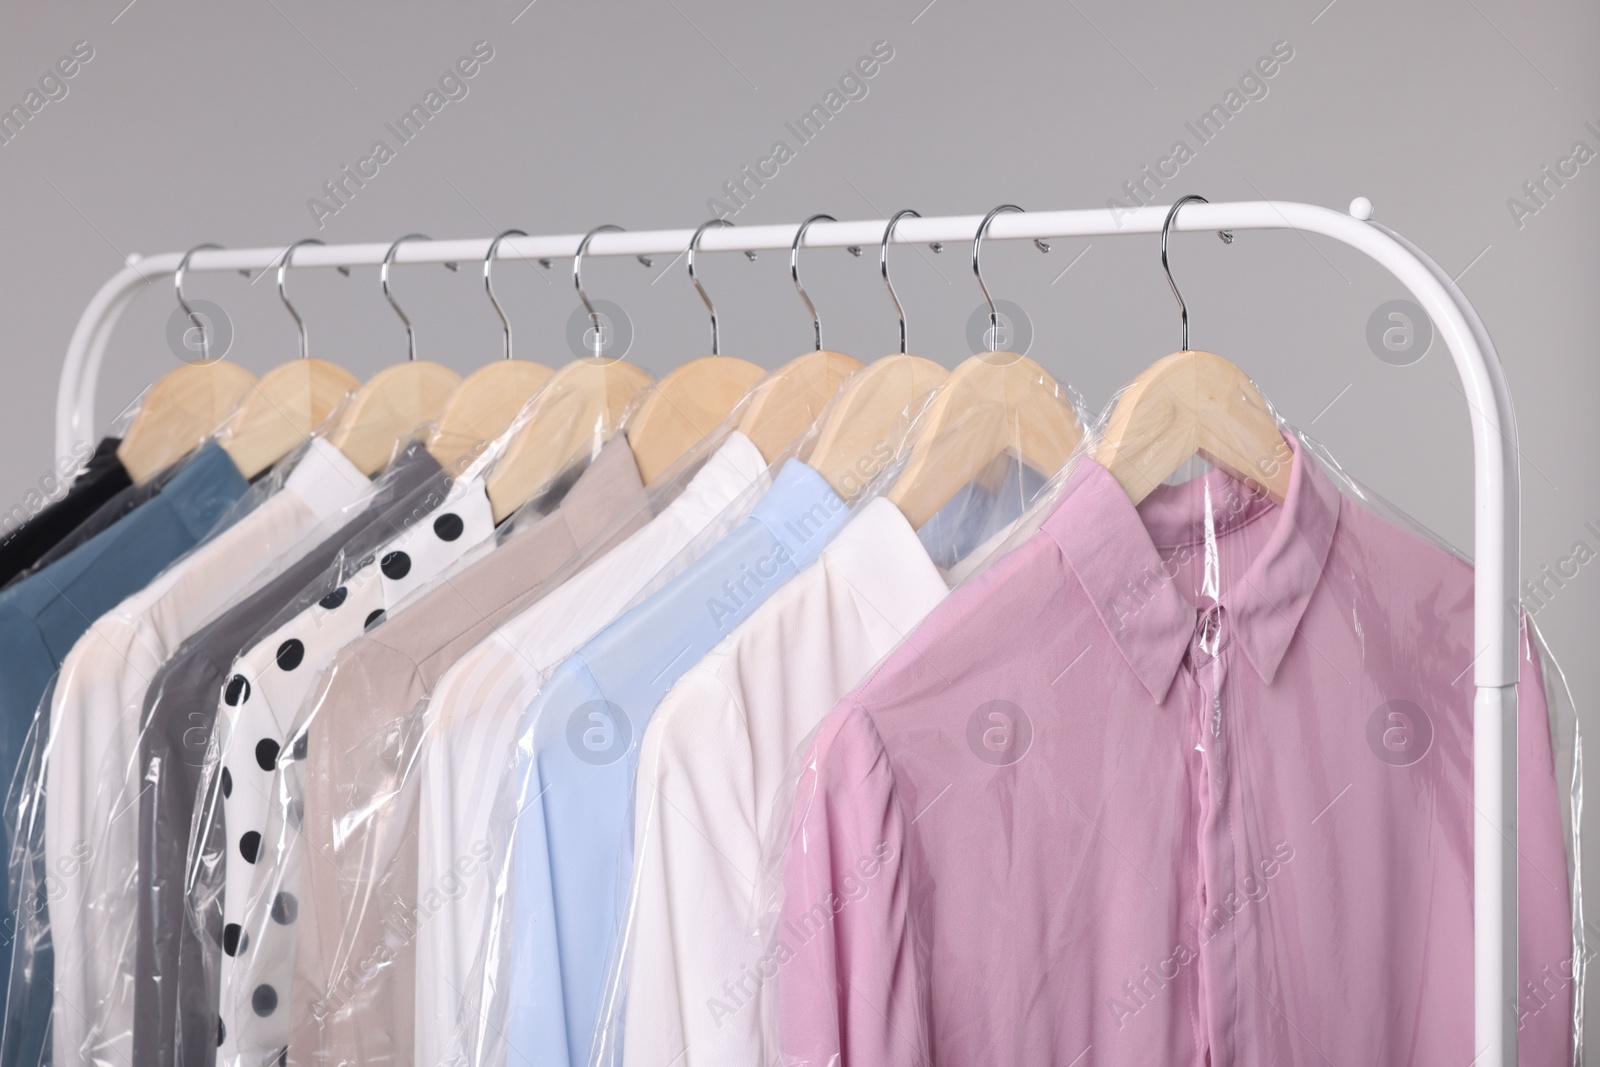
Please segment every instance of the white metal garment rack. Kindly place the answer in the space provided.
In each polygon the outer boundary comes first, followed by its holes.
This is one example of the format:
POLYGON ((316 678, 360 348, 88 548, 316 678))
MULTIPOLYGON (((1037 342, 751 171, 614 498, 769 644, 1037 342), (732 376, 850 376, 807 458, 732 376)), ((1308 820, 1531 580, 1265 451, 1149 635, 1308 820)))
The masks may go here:
MULTIPOLYGON (((1302 203, 1261 201, 1186 205, 1172 224, 1179 231, 1292 229, 1333 238, 1364 253, 1391 272, 1426 310, 1453 357, 1470 410, 1475 466, 1475 584, 1474 833, 1474 1063, 1483 1067, 1512 1067, 1517 1063, 1517 778, 1516 687, 1519 663, 1519 486, 1517 434, 1509 393, 1495 348, 1476 312, 1448 275, 1411 242, 1371 219, 1371 202, 1358 198, 1347 213, 1302 203)), ((72 336, 58 390, 56 448, 61 456, 94 439, 95 384, 111 331, 123 310, 150 281, 172 275, 184 255, 173 252, 135 260, 104 284, 86 308, 72 336)), ((1072 210, 1004 214, 994 219, 987 237, 997 240, 1160 233, 1169 208, 1154 205, 1126 211, 1072 210)), ((687 250, 692 229, 598 233, 586 249, 588 255, 675 255, 687 250)), ((703 252, 790 248, 795 224, 710 229, 700 241, 703 252)), ((959 242, 973 237, 982 215, 902 218, 892 236, 895 243, 959 242)), ((388 244, 304 245, 295 252, 295 267, 380 265, 388 244)), ((395 251, 398 263, 469 262, 486 255, 489 239, 406 242, 395 251)), ((887 221, 817 222, 803 234, 806 247, 842 247, 876 244, 887 221)), ((188 265, 189 271, 264 270, 277 264, 284 248, 196 251, 188 265)), ((497 249, 501 258, 541 259, 573 256, 582 234, 506 238, 497 249)))

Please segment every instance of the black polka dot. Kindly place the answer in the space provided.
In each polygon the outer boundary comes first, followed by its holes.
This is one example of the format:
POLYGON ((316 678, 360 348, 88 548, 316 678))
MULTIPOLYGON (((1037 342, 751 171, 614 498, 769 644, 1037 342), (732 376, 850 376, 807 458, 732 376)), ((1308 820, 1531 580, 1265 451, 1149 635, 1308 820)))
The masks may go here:
POLYGON ((217 1044, 219 1048, 225 1041, 226 1030, 224 1022, 219 1015, 217 1022, 217 1044))
POLYGON ((304 657, 305 648, 303 643, 297 639, 289 639, 280 645, 276 654, 276 661, 279 668, 285 671, 292 671, 300 665, 304 657))
POLYGON ((295 760, 302 760, 306 759, 308 751, 308 734, 303 732, 294 739, 291 751, 291 757, 295 760))
POLYGON ((404 552, 396 551, 386 554, 382 559, 380 565, 383 574, 393 580, 403 579, 409 572, 411 568, 411 558, 404 552))
POLYGON ((264 1018, 273 1014, 278 1004, 278 994, 272 986, 267 984, 263 984, 256 987, 252 994, 252 1008, 257 1015, 264 1018))
POLYGON ((364 630, 370 630, 383 621, 387 613, 382 609, 378 609, 369 614, 364 621, 364 630))
POLYGON ((261 843, 261 834, 256 831, 249 831, 241 836, 239 843, 239 850, 246 861, 253 864, 257 861, 261 843))
POLYGON ((248 942, 248 936, 237 923, 229 923, 224 929, 222 943, 223 950, 230 957, 236 956, 247 948, 248 942))
POLYGON ((275 1062, 278 1067, 288 1067, 288 1046, 283 1046, 278 1052, 275 1062))
POLYGON ((274 768, 280 752, 280 747, 279 743, 269 738, 258 741, 255 750, 255 758, 262 770, 271 772, 274 768))
POLYGON ((346 587, 340 586, 322 598, 319 603, 323 608, 331 611, 341 606, 347 597, 348 592, 346 587))
POLYGON ((230 706, 237 706, 248 700, 251 690, 249 683, 244 676, 235 674, 228 682, 224 692, 224 701, 230 706))
POLYGON ((271 907, 270 912, 272 919, 280 925, 287 925, 294 922, 298 913, 298 901, 293 894, 286 892, 279 892, 276 896, 271 907))
POLYGON ((230 797, 232 792, 233 784, 231 773, 228 768, 224 768, 222 772, 221 783, 222 793, 225 798, 230 797))
POLYGON ((445 513, 437 518, 432 525, 435 533, 442 541, 451 542, 460 537, 464 529, 463 520, 457 515, 453 513, 445 513))

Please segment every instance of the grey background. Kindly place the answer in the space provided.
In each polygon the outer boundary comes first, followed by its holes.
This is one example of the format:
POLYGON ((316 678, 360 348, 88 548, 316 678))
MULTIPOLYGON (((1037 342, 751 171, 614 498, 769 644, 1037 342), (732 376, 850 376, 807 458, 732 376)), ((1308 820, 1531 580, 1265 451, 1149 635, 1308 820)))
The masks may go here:
MULTIPOLYGON (((1600 151, 1599 11, 1591 4, 1466 0, 1160 4, 933 1, 762 6, 698 0, 320 5, 298 0, 222 6, 172 0, 10 5, 0 20, 0 103, 9 108, 80 39, 95 56, 0 154, 1 315, 0 498, 8 508, 50 471, 59 361, 79 312, 126 256, 200 244, 273 245, 314 234, 331 242, 385 240, 416 229, 441 237, 483 236, 505 227, 573 233, 607 221, 634 228, 692 225, 710 216, 706 201, 762 156, 878 40, 895 53, 868 85, 734 217, 738 223, 792 221, 819 210, 848 220, 894 212, 975 213, 1007 200, 1031 209, 1100 206, 1161 156, 1275 44, 1287 40, 1295 55, 1160 194, 1297 200, 1344 208, 1358 194, 1459 278, 1500 346, 1523 435, 1525 577, 1600 542, 1599 303, 1600 161, 1590 162, 1519 225, 1507 202, 1581 141, 1600 151), (495 50, 462 99, 451 102, 319 231, 306 202, 375 141, 481 39, 495 50)), ((1380 362, 1365 342, 1368 316, 1401 289, 1365 258, 1317 237, 1247 233, 1230 248, 1202 235, 1175 239, 1174 262, 1191 308, 1192 341, 1244 366, 1286 416, 1324 442, 1353 475, 1455 545, 1470 548, 1471 471, 1466 406, 1441 345, 1406 368, 1380 362)), ((1025 309, 1035 330, 1031 353, 1099 409, 1139 369, 1177 346, 1177 320, 1151 237, 1059 241, 1047 257, 1023 243, 994 244, 984 257, 991 291, 1025 309)), ((773 366, 809 348, 809 326, 780 254, 705 256, 703 276, 723 315, 723 351, 773 366)), ((588 289, 627 308, 636 334, 630 356, 657 373, 708 349, 705 315, 679 264, 594 260, 588 289)), ((365 376, 404 355, 404 337, 370 271, 303 271, 295 290, 317 353, 365 376)), ((418 326, 419 354, 467 371, 498 354, 498 329, 475 270, 400 268, 394 287, 418 326)), ((962 247, 902 252, 894 260, 915 351, 951 365, 967 354, 966 321, 980 299, 962 247)), ((867 359, 893 349, 896 328, 871 257, 819 249, 804 260, 829 345, 867 359)), ((1600 695, 1600 566, 1586 562, 1537 614, 1594 737, 1600 695)), ((163 337, 173 297, 165 284, 139 298, 118 327, 99 386, 101 420, 175 363, 163 337)), ((508 263, 497 276, 524 358, 566 360, 566 322, 576 303, 562 262, 551 272, 508 263)), ((231 357, 259 372, 294 354, 294 331, 266 281, 206 274, 192 291, 226 308, 237 332, 231 357)))

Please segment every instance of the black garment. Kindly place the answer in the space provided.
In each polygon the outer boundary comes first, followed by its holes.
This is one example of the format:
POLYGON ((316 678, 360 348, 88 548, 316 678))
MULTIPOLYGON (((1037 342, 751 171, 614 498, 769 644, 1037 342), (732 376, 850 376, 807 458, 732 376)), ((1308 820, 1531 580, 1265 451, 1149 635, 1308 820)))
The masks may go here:
POLYGON ((22 572, 10 581, 15 582, 37 572, 78 547, 161 493, 167 484, 199 453, 197 449, 164 469, 145 482, 126 486, 104 503, 22 572))
POLYGON ((135 998, 134 1063, 208 1067, 215 1062, 217 1042, 219 951, 225 942, 221 928, 223 868, 200 870, 192 887, 185 884, 191 829, 196 817, 206 828, 201 857, 219 857, 222 834, 220 796, 198 796, 225 678, 236 656, 307 586, 322 575, 352 539, 381 524, 392 523, 394 510, 412 505, 411 497, 440 476, 440 468, 420 443, 413 443, 395 462, 378 493, 362 512, 275 578, 186 641, 159 671, 145 694, 139 757, 146 788, 140 793, 137 955, 135 998), (186 912, 191 893, 200 906, 198 922, 186 912))
POLYGON ((0 519, 4 540, 0 542, 0 584, 4 584, 36 563, 45 553, 120 492, 131 485, 131 478, 115 454, 121 439, 108 437, 100 442, 64 496, 34 511, 31 503, 36 499, 42 501, 44 493, 31 492, 0 519))

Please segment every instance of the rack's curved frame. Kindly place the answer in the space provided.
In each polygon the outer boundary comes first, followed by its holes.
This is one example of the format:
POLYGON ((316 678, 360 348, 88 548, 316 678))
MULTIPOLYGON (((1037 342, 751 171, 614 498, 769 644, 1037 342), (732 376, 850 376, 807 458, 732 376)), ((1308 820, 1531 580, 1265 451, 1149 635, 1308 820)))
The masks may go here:
MULTIPOLYGON (((1474 741, 1475 1063, 1481 1067, 1513 1067, 1516 1061, 1517 922, 1516 773, 1516 684, 1518 676, 1519 486, 1517 431, 1502 365, 1479 317, 1448 275, 1409 241, 1381 225, 1332 209, 1292 202, 1254 201, 1187 205, 1173 224, 1177 231, 1290 229, 1320 234, 1357 249, 1391 272, 1426 310, 1454 360, 1469 407, 1474 451, 1475 677, 1474 741)), ((76 444, 93 440, 95 386, 108 339, 122 311, 149 282, 172 276, 184 254, 173 252, 135 260, 104 284, 87 306, 70 341, 57 396, 56 454, 71 455, 76 444)), ((1159 233, 1168 208, 1154 205, 1130 210, 1089 209, 1006 214, 993 220, 988 237, 993 240, 1159 233)), ((586 251, 590 255, 675 255, 687 249, 692 229, 597 233, 586 251)), ((797 226, 788 224, 712 229, 702 237, 702 252, 791 248, 797 226)), ((893 243, 962 242, 973 236, 982 216, 906 217, 896 226, 893 243)), ((297 250, 295 267, 380 265, 388 244, 306 245, 297 250)), ((485 256, 488 238, 407 243, 394 256, 398 263, 470 262, 485 256)), ((815 223, 804 235, 807 248, 874 245, 885 231, 885 220, 815 223)), ((275 265, 283 248, 197 251, 188 271, 263 270, 275 265)), ((583 234, 505 238, 497 252, 501 258, 565 258, 573 255, 583 234)))

